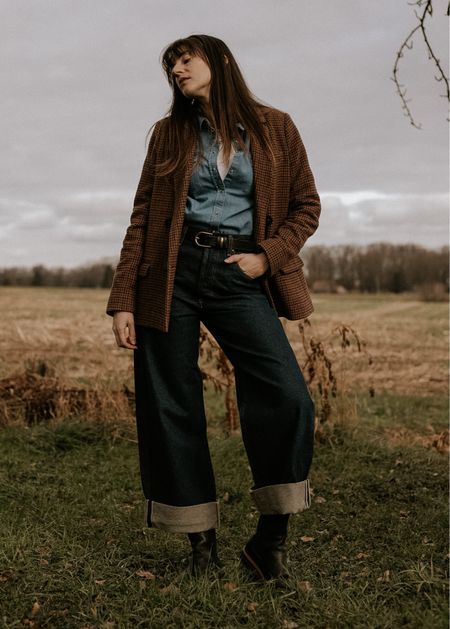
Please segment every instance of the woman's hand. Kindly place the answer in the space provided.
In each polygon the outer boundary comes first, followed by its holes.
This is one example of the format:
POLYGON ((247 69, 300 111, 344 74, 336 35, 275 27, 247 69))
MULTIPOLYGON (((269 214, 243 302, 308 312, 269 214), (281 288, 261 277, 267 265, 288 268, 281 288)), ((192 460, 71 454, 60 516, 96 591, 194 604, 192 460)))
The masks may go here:
POLYGON ((243 272, 254 279, 263 275, 268 270, 269 266, 267 257, 265 253, 242 253, 238 254, 233 254, 225 259, 225 263, 237 263, 243 272))
POLYGON ((119 311, 114 313, 113 318, 113 324, 112 328, 115 336, 118 347, 130 349, 137 349, 136 342, 136 338, 134 320, 134 316, 132 312, 119 311))

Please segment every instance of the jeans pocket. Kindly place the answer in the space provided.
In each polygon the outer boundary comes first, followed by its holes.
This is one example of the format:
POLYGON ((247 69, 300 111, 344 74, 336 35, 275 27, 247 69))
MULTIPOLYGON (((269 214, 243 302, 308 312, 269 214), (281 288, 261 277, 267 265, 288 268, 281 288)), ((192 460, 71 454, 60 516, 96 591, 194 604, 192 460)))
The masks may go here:
POLYGON ((256 280, 259 278, 253 278, 243 271, 238 262, 236 262, 232 264, 236 269, 240 276, 251 282, 256 280))

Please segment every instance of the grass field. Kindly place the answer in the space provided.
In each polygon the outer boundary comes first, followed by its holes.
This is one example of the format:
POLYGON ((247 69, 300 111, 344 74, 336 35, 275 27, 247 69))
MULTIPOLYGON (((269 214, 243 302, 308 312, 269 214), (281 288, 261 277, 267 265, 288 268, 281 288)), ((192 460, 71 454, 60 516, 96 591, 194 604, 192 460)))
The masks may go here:
MULTIPOLYGON (((336 326, 343 323, 354 327, 366 343, 374 362, 369 370, 365 356, 342 356, 338 342, 334 343, 334 358, 346 381, 346 388, 367 389, 372 382, 376 391, 389 391, 427 396, 431 393, 446 393, 448 389, 448 305, 444 303, 427 303, 419 301, 414 295, 396 296, 392 294, 356 295, 321 295, 314 295, 315 312, 310 318, 314 332, 320 338, 336 337, 331 333, 336 326)), ((45 360, 56 366, 59 373, 81 384, 91 385, 100 382, 113 386, 132 381, 131 352, 116 347, 111 327, 113 319, 104 314, 108 291, 99 289, 87 289, 0 287, 0 296, 4 324, 0 331, 0 353, 8 358, 0 366, 0 378, 22 370, 25 359, 45 356, 45 360)), ((303 357, 296 323, 285 321, 287 332, 302 365, 303 357)))
MULTIPOLYGON (((316 295, 312 321, 314 334, 326 339, 338 324, 353 326, 365 341, 374 362, 369 369, 365 355, 342 353, 337 340, 328 342, 343 393, 355 398, 357 421, 338 423, 326 438, 317 443, 310 477, 313 495, 311 509, 291 517, 289 537, 292 579, 283 589, 267 583, 253 583, 238 562, 239 551, 256 526, 257 514, 249 498, 250 473, 239 433, 225 439, 217 429, 224 411, 221 401, 209 391, 207 397, 211 452, 216 474, 221 513, 218 541, 225 572, 196 582, 185 571, 189 548, 185 536, 145 527, 134 424, 120 417, 106 418, 104 422, 85 422, 82 417, 28 426, 17 423, 0 427, 0 627, 120 628, 237 627, 291 628, 300 627, 439 628, 448 626, 447 459, 445 446, 435 440, 448 426, 447 367, 447 305, 414 301, 413 297, 316 295), (372 383, 376 395, 367 394, 372 383)), ((89 387, 100 380, 105 387, 132 383, 131 354, 114 347, 110 318, 103 314, 107 290, 2 288, 0 292, 4 322, 0 335, 2 362, 0 378, 23 370, 25 361, 38 358, 50 362, 65 379, 89 387)), ((284 323, 302 365, 302 348, 294 323, 284 323)))

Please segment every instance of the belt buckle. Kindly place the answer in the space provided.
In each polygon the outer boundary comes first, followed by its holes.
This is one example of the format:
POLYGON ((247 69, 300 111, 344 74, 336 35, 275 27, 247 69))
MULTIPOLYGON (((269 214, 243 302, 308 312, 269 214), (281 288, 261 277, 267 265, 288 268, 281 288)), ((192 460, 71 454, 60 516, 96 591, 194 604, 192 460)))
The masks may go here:
POLYGON ((198 241, 198 236, 199 238, 200 234, 214 235, 215 234, 213 232, 201 231, 198 232, 197 232, 194 238, 194 241, 199 247, 212 248, 213 245, 207 245, 203 244, 198 241))

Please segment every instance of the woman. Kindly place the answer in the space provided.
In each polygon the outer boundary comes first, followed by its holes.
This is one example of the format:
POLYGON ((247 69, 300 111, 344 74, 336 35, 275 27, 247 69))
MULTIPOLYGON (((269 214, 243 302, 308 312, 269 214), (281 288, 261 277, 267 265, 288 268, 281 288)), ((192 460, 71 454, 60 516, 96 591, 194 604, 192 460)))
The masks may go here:
POLYGON ((289 577, 286 543, 289 515, 311 506, 308 474, 312 459, 314 432, 314 404, 278 316, 301 320, 313 311, 298 252, 318 225, 321 204, 300 135, 288 114, 260 104, 248 89, 230 49, 219 39, 204 35, 194 35, 168 45, 161 60, 174 96, 169 115, 156 123, 150 141, 106 311, 114 317, 113 329, 118 346, 134 351, 136 413, 142 485, 147 502, 147 524, 169 531, 186 533, 191 543, 190 568, 192 575, 202 574, 210 567, 221 565, 217 551, 216 529, 219 525, 219 507, 207 439, 201 371, 197 365, 200 321, 209 329, 233 364, 242 434, 254 481, 250 494, 259 512, 257 530, 242 550, 241 560, 260 580, 289 577))

